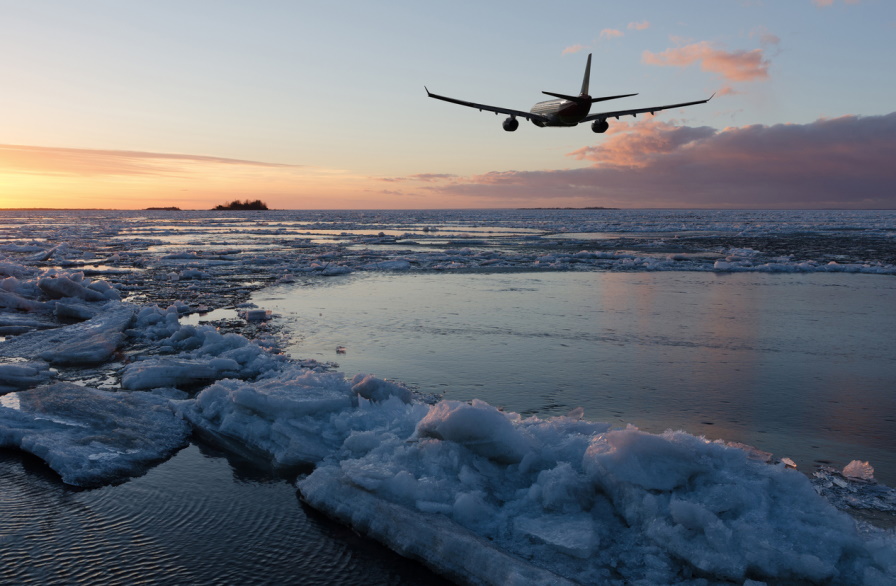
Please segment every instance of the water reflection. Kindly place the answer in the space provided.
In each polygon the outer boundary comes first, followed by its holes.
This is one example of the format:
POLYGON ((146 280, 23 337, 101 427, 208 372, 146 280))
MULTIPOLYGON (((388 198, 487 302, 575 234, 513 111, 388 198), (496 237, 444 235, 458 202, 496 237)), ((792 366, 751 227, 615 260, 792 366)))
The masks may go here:
POLYGON ((891 279, 857 275, 794 275, 683 273, 565 273, 470 275, 350 275, 317 287, 284 286, 258 293, 252 300, 279 315, 296 342, 287 350, 297 357, 337 361, 348 376, 363 372, 401 380, 427 392, 463 400, 478 398, 523 414, 557 415, 583 405, 588 419, 632 424, 656 432, 671 428, 749 444, 794 459, 807 470, 815 460, 830 460, 841 467, 853 459, 873 460, 880 479, 896 485, 896 397, 887 391, 896 379, 896 314, 892 308, 896 285, 891 279), (346 348, 345 354, 335 355, 338 345, 346 348))

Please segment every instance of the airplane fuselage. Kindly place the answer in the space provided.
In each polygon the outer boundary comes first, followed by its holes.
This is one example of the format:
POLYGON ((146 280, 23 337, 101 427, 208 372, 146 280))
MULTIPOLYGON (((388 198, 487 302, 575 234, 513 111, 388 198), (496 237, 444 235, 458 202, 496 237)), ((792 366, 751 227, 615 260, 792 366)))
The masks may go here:
POLYGON ((549 126, 564 127, 569 127, 576 126, 584 117, 588 115, 591 106, 591 102, 575 102, 563 99, 555 99, 536 103, 530 111, 534 114, 547 118, 546 122, 536 119, 531 120, 536 126, 543 127, 549 126))
POLYGON ((431 92, 424 86, 428 97, 483 111, 487 111, 509 116, 502 123, 503 129, 511 133, 519 128, 519 118, 527 119, 539 127, 573 127, 583 122, 591 122, 591 127, 594 133, 605 133, 609 127, 608 119, 612 117, 618 119, 622 116, 636 116, 642 113, 655 113, 662 110, 705 103, 711 98, 689 102, 623 110, 590 113, 592 103, 618 99, 638 95, 633 93, 598 97, 589 96, 590 74, 592 55, 588 54, 580 93, 578 95, 544 91, 542 93, 556 98, 536 103, 529 112, 513 109, 472 102, 435 94, 431 92))

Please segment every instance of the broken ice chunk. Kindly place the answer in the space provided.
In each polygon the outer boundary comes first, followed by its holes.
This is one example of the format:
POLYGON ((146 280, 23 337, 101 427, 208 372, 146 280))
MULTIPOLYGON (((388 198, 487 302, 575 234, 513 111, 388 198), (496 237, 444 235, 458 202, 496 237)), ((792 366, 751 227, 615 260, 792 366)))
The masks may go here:
POLYGON ((781 457, 781 463, 782 463, 788 468, 796 469, 797 468, 797 464, 791 459, 787 457, 783 457, 782 459, 781 457))
POLYGON ((864 462, 857 460, 853 460, 843 468, 842 475, 848 478, 870 481, 874 480, 874 469, 868 461, 864 462))
POLYGON ((599 543, 599 539, 594 530, 594 522, 589 515, 529 518, 523 517, 514 520, 514 530, 526 535, 531 539, 547 544, 566 554, 582 559, 586 559, 591 556, 595 548, 599 543))

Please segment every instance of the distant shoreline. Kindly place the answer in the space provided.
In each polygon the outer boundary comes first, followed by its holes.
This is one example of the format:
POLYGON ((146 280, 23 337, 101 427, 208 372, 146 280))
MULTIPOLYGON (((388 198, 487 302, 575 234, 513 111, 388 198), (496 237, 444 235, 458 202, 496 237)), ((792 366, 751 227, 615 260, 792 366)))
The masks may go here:
POLYGON ((596 206, 591 206, 587 207, 530 207, 514 208, 520 210, 618 210, 623 208, 608 207, 596 206))
MULTIPOLYGON (((656 207, 630 208, 602 207, 526 207, 518 208, 509 207, 505 208, 352 208, 348 209, 314 208, 277 209, 264 211, 294 212, 309 211, 319 212, 324 211, 467 211, 509 210, 526 211, 551 210, 652 210, 743 211, 859 211, 895 211, 895 208, 769 208, 685 207, 672 207, 668 208, 656 207)), ((58 208, 36 207, 0 207, 0 212, 11 211, 97 211, 112 212, 169 211, 173 208, 58 208)), ((193 212, 213 211, 206 208, 192 208, 188 209, 179 209, 176 211, 193 212)))

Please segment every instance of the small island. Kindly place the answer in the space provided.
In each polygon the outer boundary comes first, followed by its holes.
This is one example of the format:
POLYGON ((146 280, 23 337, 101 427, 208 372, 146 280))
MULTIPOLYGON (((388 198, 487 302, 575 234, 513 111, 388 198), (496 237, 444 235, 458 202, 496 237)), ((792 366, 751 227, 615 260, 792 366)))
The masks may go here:
POLYGON ((266 204, 260 200, 256 200, 251 202, 247 199, 241 203, 239 200, 235 200, 228 204, 216 206, 213 210, 269 210, 266 204))
POLYGON ((169 206, 171 207, 150 207, 145 209, 145 211, 181 211, 179 207, 173 206, 169 206))

